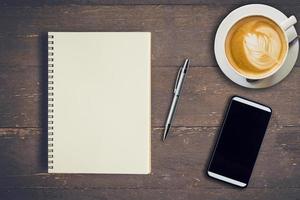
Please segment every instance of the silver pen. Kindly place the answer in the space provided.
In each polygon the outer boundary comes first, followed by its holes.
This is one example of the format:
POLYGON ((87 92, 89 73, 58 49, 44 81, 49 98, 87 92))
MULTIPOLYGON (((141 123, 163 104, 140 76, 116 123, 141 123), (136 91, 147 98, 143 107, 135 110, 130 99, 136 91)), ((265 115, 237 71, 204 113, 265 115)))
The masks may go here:
POLYGON ((189 67, 189 59, 185 59, 185 61, 183 65, 180 68, 178 72, 176 81, 174 89, 173 99, 171 105, 166 122, 165 127, 164 133, 162 139, 163 142, 166 138, 169 132, 171 126, 172 120, 174 116, 179 98, 183 87, 183 83, 185 79, 188 67, 189 67))

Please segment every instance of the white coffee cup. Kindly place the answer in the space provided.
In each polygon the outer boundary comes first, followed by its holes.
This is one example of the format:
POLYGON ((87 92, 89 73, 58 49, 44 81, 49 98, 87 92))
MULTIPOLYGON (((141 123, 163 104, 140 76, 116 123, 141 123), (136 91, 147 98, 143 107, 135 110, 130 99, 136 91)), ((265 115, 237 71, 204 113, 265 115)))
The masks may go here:
MULTIPOLYGON (((289 34, 289 29, 294 26, 293 25, 297 23, 297 20, 295 16, 291 16, 285 20, 280 22, 279 22, 274 19, 273 19, 267 15, 260 14, 260 15, 254 14, 256 15, 244 13, 246 14, 240 16, 236 18, 236 21, 232 23, 231 27, 228 28, 226 32, 222 32, 227 36, 228 35, 230 28, 234 26, 237 22, 247 17, 256 16, 261 16, 266 18, 274 22, 282 31, 284 33, 286 45, 288 47, 290 42, 292 42, 297 36, 289 34)), ((245 78, 250 81, 251 80, 259 80, 267 78, 273 75, 274 74, 283 66, 288 54, 289 49, 287 48, 285 52, 284 58, 282 59, 280 64, 276 66, 273 70, 266 74, 264 74, 260 76, 252 76, 244 74, 243 74, 238 71, 232 66, 228 60, 228 58, 227 61, 232 69, 234 71, 241 76, 245 78)), ((224 53, 227 59, 225 50, 223 53, 224 53)))

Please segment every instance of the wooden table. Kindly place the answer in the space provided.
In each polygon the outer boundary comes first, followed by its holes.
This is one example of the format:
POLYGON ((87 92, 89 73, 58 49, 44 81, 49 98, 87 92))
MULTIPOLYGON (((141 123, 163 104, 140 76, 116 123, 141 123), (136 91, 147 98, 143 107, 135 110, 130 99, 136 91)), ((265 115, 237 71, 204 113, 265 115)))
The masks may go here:
MULTIPOLYGON (((122 0, 118 1, 96 0, 35 1, 31 0, 20 1, 2 0, 0 4, 0 141, 0 199, 109 199, 264 199, 280 200, 285 199, 300 199, 300 62, 298 61, 291 74, 282 82, 271 88, 259 90, 246 89, 234 84, 222 74, 215 61, 213 51, 213 40, 218 24, 231 10, 245 4, 237 0, 216 1, 194 0, 152 0, 122 0), (47 40, 46 31, 152 31, 152 173, 146 176, 140 175, 91 175, 47 174, 47 40), (248 188, 241 190, 211 179, 204 174, 228 100, 234 93, 266 104, 272 107, 274 112, 264 141, 248 188), (178 67, 186 56, 190 58, 192 67, 189 72, 172 131, 165 144, 160 141, 163 125, 171 98, 172 90, 178 67)), ((289 15, 294 14, 300 19, 300 2, 296 0, 285 1, 275 0, 265 1, 289 15)), ((295 26, 300 33, 300 22, 295 26)))

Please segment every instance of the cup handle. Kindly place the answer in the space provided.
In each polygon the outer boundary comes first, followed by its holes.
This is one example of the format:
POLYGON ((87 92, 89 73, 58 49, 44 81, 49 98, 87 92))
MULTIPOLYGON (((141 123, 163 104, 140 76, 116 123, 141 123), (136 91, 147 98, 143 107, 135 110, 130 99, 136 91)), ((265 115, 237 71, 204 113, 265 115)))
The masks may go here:
POLYGON ((288 29, 292 27, 293 25, 297 23, 297 20, 295 16, 293 15, 291 16, 287 19, 283 21, 280 25, 285 32, 286 32, 288 39, 289 42, 293 41, 297 36, 298 35, 294 35, 288 34, 288 29))

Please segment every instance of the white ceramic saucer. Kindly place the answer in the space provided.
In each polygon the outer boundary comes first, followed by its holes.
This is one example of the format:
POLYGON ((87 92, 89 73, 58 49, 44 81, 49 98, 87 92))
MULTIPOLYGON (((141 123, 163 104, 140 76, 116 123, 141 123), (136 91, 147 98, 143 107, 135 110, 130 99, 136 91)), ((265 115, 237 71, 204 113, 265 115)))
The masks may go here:
MULTIPOLYGON (((299 43, 298 39, 294 40, 289 46, 289 51, 285 62, 281 68, 276 73, 269 77, 261 80, 249 82, 243 77, 236 73, 231 67, 224 53, 225 51, 225 45, 226 34, 234 23, 235 23, 239 20, 241 16, 256 15, 263 15, 268 17, 279 23, 283 22, 288 17, 278 10, 272 7, 266 5, 258 4, 251 4, 249 5, 243 6, 233 11, 223 20, 218 29, 215 38, 215 42, 214 46, 215 56, 218 64, 220 68, 227 77, 237 84, 249 88, 264 88, 272 86, 278 83, 286 77, 290 72, 294 66, 296 62, 298 56, 299 50, 299 43)), ((297 36, 296 28, 292 27, 287 31, 287 36, 292 38, 297 36)))

